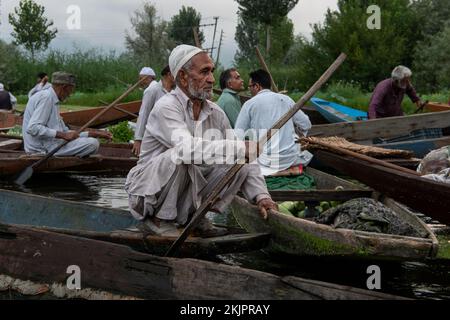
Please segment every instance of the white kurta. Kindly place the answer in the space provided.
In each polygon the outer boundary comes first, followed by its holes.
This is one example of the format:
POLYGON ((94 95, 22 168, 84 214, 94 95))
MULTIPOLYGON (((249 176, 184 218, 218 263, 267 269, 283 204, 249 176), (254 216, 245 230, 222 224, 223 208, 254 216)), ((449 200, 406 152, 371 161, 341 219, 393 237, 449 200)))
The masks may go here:
MULTIPOLYGON (((49 88, 48 90, 44 90, 37 93, 30 98, 25 110, 23 122, 23 132, 25 151, 28 153, 33 153, 44 154, 48 153, 65 141, 56 138, 57 132, 65 132, 70 130, 65 124, 60 115, 59 104, 59 100, 53 88, 49 88)), ((78 156, 82 157, 96 153, 99 147, 99 143, 97 139, 89 138, 87 132, 83 132, 78 139, 70 142, 55 154, 58 156, 78 156)))
MULTIPOLYGON (((130 210, 135 218, 142 220, 149 216, 156 215, 159 219, 174 220, 181 224, 185 224, 192 212, 201 205, 202 201, 212 190, 212 185, 223 177, 230 165, 206 164, 214 160, 229 160, 225 163, 233 162, 245 156, 245 143, 235 137, 226 115, 219 106, 209 101, 203 105, 198 121, 194 121, 191 100, 178 87, 158 101, 150 115, 143 140, 140 159, 136 167, 131 170, 127 178, 125 188, 130 197, 130 210), (234 139, 208 140, 194 133, 215 128, 225 137, 225 130, 232 130, 227 133, 232 134, 234 139), (173 134, 175 131, 184 138, 181 143, 173 134), (224 153, 223 150, 236 149, 236 153, 224 153), (199 162, 191 162, 194 157, 199 162), (185 151, 181 156, 180 150, 185 151)), ((216 205, 215 209, 221 212, 232 200, 234 196, 240 189, 248 200, 254 203, 265 198, 270 198, 265 182, 257 165, 246 165, 236 177, 234 181, 221 196, 221 201, 216 205)))
POLYGON ((153 81, 148 88, 144 91, 144 95, 137 122, 135 132, 135 140, 142 141, 145 132, 145 128, 151 111, 158 100, 166 94, 168 93, 164 88, 161 81, 159 82, 153 81))
MULTIPOLYGON (((299 164, 308 165, 312 159, 312 154, 307 151, 301 151, 299 144, 296 143, 296 127, 306 136, 312 125, 308 116, 300 110, 294 117, 279 130, 265 146, 263 152, 257 161, 261 167, 263 175, 267 176, 299 164)), ((290 97, 267 90, 262 90, 254 97, 244 104, 235 125, 235 129, 238 136, 243 139, 247 136, 252 140, 258 140, 283 116, 296 104, 290 97)))
POLYGON ((35 94, 43 90, 46 90, 52 87, 51 83, 48 83, 48 82, 44 85, 41 84, 43 83, 38 83, 33 89, 32 88, 28 94, 29 99, 30 98, 35 94))

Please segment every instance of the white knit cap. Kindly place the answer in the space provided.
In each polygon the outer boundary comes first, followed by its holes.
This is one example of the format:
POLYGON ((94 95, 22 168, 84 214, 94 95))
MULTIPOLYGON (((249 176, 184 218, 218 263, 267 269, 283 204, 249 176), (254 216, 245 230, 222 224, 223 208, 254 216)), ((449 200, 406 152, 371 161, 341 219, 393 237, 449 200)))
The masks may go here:
POLYGON ((205 51, 197 47, 189 45, 178 45, 171 53, 169 59, 169 64, 172 75, 176 78, 179 72, 184 65, 188 62, 196 55, 205 51))
POLYGON ((0 84, 0 91, 3 91, 4 90, 4 86, 1 82, 0 84))
POLYGON ((149 76, 156 77, 156 74, 152 68, 148 67, 144 67, 140 72, 139 76, 149 76))

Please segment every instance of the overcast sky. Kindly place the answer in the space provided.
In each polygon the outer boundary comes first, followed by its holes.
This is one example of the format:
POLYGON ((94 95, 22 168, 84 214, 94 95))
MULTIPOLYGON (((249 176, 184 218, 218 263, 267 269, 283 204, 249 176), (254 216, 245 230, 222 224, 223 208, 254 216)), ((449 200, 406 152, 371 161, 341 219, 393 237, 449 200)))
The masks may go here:
MULTIPOLYGON (((57 37, 52 43, 51 48, 70 50, 75 46, 82 48, 100 47, 106 50, 114 49, 119 52, 124 50, 124 40, 125 30, 130 30, 130 17, 135 10, 142 8, 143 0, 34 0, 38 3, 46 7, 46 15, 54 21, 59 31, 57 37), (78 5, 81 10, 81 30, 68 30, 66 23, 69 16, 66 11, 70 5, 78 5)), ((231 64, 237 48, 234 37, 237 19, 238 4, 233 0, 154 0, 150 2, 156 6, 158 15, 167 21, 179 11, 182 5, 195 7, 202 15, 202 24, 209 24, 214 22, 213 17, 218 16, 219 20, 216 43, 217 45, 222 29, 225 35, 221 57, 222 62, 227 66, 231 64)), ((300 0, 298 5, 289 15, 295 26, 295 33, 309 37, 311 33, 311 24, 323 21, 327 8, 336 9, 338 0, 300 0)), ((0 39, 10 40, 11 27, 8 23, 8 15, 19 2, 18 0, 0 0, 1 23, 0 28, 0 39)), ((214 27, 205 27, 203 30, 206 37, 205 47, 211 47, 214 27)))

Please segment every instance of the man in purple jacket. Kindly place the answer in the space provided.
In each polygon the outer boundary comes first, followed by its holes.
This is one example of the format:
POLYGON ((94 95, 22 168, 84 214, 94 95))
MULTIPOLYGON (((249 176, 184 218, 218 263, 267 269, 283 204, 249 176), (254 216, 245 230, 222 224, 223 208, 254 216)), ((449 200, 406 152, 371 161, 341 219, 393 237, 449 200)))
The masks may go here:
POLYGON ((418 96, 410 81, 411 81, 412 72, 409 68, 402 66, 397 66, 392 73, 392 78, 384 80, 378 84, 373 93, 369 106, 369 111, 368 113, 369 119, 384 118, 404 115, 401 105, 405 94, 407 94, 414 104, 415 102, 419 108, 421 105, 421 100, 418 96))

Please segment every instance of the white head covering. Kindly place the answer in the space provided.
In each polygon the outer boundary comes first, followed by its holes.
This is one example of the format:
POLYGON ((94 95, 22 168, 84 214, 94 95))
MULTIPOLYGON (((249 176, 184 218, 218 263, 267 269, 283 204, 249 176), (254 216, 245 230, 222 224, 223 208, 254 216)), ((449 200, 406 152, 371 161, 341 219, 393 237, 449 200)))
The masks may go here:
POLYGON ((139 76, 149 76, 156 77, 156 74, 152 68, 148 67, 144 67, 140 72, 139 76))
POLYGON ((171 53, 169 59, 169 64, 172 75, 176 78, 178 74, 182 67, 196 55, 205 51, 197 47, 189 45, 178 45, 171 53))
POLYGON ((1 82, 0 84, 0 91, 3 91, 4 90, 4 86, 1 82))

